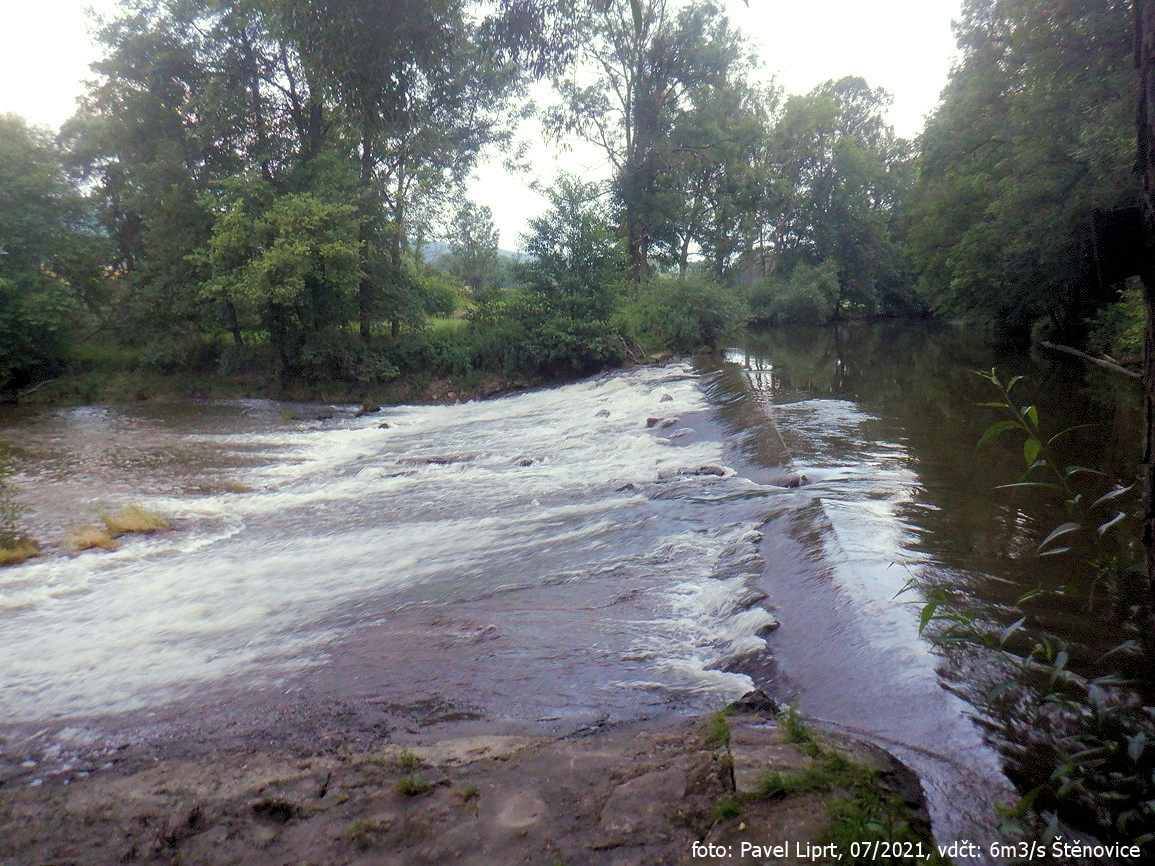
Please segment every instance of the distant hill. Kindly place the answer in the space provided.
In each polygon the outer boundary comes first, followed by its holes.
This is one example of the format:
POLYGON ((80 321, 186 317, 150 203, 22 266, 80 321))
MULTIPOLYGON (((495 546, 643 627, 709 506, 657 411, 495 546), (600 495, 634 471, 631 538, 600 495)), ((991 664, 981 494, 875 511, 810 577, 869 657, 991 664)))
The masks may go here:
MULTIPOLYGON (((450 250, 449 244, 443 241, 434 241, 423 244, 422 254, 425 261, 436 263, 449 256, 450 250)), ((498 254, 502 257, 514 260, 519 262, 527 260, 529 256, 523 253, 499 249, 498 254)))

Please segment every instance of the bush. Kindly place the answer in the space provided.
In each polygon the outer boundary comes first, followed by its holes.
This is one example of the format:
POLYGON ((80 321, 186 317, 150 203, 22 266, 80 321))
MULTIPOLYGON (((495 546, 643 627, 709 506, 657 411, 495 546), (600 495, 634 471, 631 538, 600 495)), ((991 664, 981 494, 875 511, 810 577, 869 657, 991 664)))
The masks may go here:
POLYGON ((630 337, 648 348, 664 348, 676 352, 689 352, 702 347, 712 348, 746 321, 748 312, 745 302, 730 290, 702 275, 690 274, 683 280, 670 277, 656 277, 641 287, 636 298, 623 309, 617 318, 618 325, 630 337))
POLYGON ((509 292, 504 298, 479 304, 470 318, 469 337, 473 347, 473 359, 476 367, 513 374, 536 373, 550 376, 587 374, 619 362, 624 358, 621 338, 609 322, 603 319, 577 317, 567 312, 562 305, 538 291, 509 292))
POLYGON ((1142 359, 1146 315, 1142 293, 1137 286, 1131 285, 1122 292, 1118 301, 1102 309, 1092 317, 1089 323, 1088 349, 1093 352, 1104 352, 1122 362, 1139 363, 1142 359))
POLYGON ((299 350, 295 358, 290 358, 293 365, 291 373, 300 375, 308 381, 321 382, 334 380, 367 385, 381 384, 395 379, 400 371, 380 346, 366 345, 357 337, 343 330, 335 328, 311 334, 299 350))
POLYGON ((751 299, 751 322, 769 325, 784 324, 822 324, 829 320, 836 307, 839 289, 836 263, 828 260, 816 266, 799 264, 787 275, 770 275, 755 285, 751 299))
POLYGON ((421 330, 405 332, 388 344, 388 360, 401 371, 412 373, 420 372, 447 377, 466 377, 473 371, 472 350, 464 334, 443 329, 426 328, 421 330))

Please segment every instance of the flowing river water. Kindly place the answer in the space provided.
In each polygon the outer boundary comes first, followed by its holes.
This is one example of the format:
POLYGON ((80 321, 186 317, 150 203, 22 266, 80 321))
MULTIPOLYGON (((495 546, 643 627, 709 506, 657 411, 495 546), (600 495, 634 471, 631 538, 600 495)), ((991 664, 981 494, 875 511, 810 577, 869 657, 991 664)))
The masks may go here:
MULTIPOLYGON (((300 750, 432 738, 457 731, 559 732, 711 710, 755 687, 798 704, 804 714, 877 741, 922 776, 940 841, 993 838, 993 802, 1015 796, 1001 768, 1005 757, 1030 753, 1028 738, 999 734, 977 696, 988 686, 981 658, 938 654, 918 633, 917 595, 897 595, 909 579, 966 594, 977 617, 996 620, 1027 587, 1072 579, 1029 553, 1056 515, 1051 505, 994 490, 1022 470, 1017 446, 976 458, 973 445, 993 415, 974 404, 992 398, 974 368, 1030 375, 1020 387, 1054 429, 1076 422, 1096 425, 1070 437, 1079 460, 1125 479, 1135 476, 1141 424, 1137 386, 1064 358, 1000 354, 968 333, 920 324, 863 324, 845 328, 754 334, 720 358, 612 373, 569 385, 464 405, 392 407, 356 418, 351 407, 288 406, 261 401, 2 410, 0 434, 25 460, 18 484, 32 534, 46 542, 44 558, 0 571, 0 778, 14 784, 56 783, 135 753, 176 754, 275 741, 300 750), (67 554, 67 532, 131 502, 166 515, 175 531, 125 539, 118 551, 67 554)), ((1086 666, 1111 646, 1118 605, 1086 610, 1054 601, 1042 615, 1086 666)))

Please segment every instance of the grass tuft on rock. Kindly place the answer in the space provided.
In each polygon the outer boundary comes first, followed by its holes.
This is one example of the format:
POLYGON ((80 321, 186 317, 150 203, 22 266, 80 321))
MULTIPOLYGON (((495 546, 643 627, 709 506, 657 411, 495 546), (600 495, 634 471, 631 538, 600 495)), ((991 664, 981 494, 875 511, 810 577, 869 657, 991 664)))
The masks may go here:
POLYGON ((134 504, 126 507, 114 515, 105 515, 101 518, 112 537, 116 537, 127 534, 149 534, 169 529, 170 525, 167 520, 155 513, 134 504))
POLYGON ((729 747, 731 733, 728 718, 732 714, 727 710, 721 710, 711 714, 707 722, 704 737, 707 744, 716 747, 729 747))
POLYGON ((69 546, 75 553, 91 549, 116 550, 119 546, 110 533, 103 529, 93 526, 84 526, 74 531, 69 538, 69 546))
POLYGON ((426 793, 432 789, 433 784, 414 773, 410 773, 397 780, 395 787, 398 793, 408 797, 414 797, 426 793))
POLYGON ((403 749, 399 754, 397 758, 397 764, 400 769, 406 773, 413 774, 421 765, 421 760, 417 754, 408 749, 403 749))
POLYGON ((18 538, 7 543, 0 545, 0 567, 14 565, 22 563, 41 554, 40 546, 33 540, 26 538, 18 538))

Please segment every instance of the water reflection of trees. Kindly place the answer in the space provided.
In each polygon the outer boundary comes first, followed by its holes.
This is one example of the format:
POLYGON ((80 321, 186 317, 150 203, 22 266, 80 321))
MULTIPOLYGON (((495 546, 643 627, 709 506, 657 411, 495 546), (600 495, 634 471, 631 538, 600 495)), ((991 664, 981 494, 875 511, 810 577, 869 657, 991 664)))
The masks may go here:
MULTIPOLYGON (((1004 376, 1024 375, 1015 392, 1024 404, 1036 404, 1045 427, 1053 431, 1080 424, 1094 425, 1068 436, 1062 448, 1069 463, 1097 467, 1110 477, 1092 482, 1092 491, 1135 478, 1141 456, 1142 416, 1139 388, 1130 380, 1048 353, 1025 354, 996 348, 974 333, 939 323, 845 323, 836 327, 779 329, 751 335, 742 350, 751 388, 761 400, 778 404, 810 398, 847 399, 879 420, 866 427, 881 440, 902 443, 921 485, 899 507, 899 517, 910 526, 911 551, 926 556, 926 577, 966 600, 976 614, 996 620, 1029 588, 1072 586, 1069 597, 1037 605, 1035 612, 1044 628, 1073 643, 1072 660, 1093 672, 1094 660, 1114 644, 1134 601, 1130 585, 1100 585, 1094 609, 1086 609, 1093 576, 1075 561, 1036 557, 1036 546, 1049 529, 1065 520, 1061 503, 1046 493, 998 491, 998 485, 1016 480, 1024 468, 1020 442, 1009 437, 978 455, 974 445, 996 414, 976 404, 994 399, 989 385, 972 372, 997 367, 1004 376)), ((788 445, 791 431, 782 430, 788 445)))
MULTIPOLYGON (((751 336, 743 348, 745 385, 757 400, 774 405, 820 398, 847 400, 876 419, 857 426, 858 441, 824 436, 821 448, 846 452, 822 454, 823 459, 852 463, 878 449, 869 439, 898 444, 919 483, 896 503, 895 519, 904 523, 906 545, 920 581, 947 592, 956 608, 984 623, 1003 628, 1022 615, 1017 600, 1035 586, 1063 592, 1044 594, 1027 604, 1035 631, 1069 654, 1068 669, 1085 681, 1118 671, 1136 686, 1105 697, 1114 704, 1150 703, 1155 692, 1155 673, 1142 653, 1104 655, 1124 640, 1138 637, 1145 599, 1145 574, 1122 566, 1142 562, 1137 521, 1128 528, 1117 554, 1121 567, 1098 577, 1079 556, 1038 557, 1037 546, 1048 531, 1068 518, 1057 495, 996 489, 1018 478, 1025 467, 1021 440, 1010 435, 979 456, 974 445, 998 413, 976 404, 997 399, 990 385, 971 371, 998 368, 1003 379, 1024 376, 1014 395, 1022 404, 1035 404, 1046 432, 1088 423, 1059 444, 1063 463, 1097 468, 1107 477, 1090 479, 1086 499, 1137 477, 1143 438, 1141 391, 1134 382, 1058 356, 1001 351, 967 331, 932 323, 894 323, 851 323, 836 328, 777 330, 751 336)), ((1071 712, 1040 699, 1055 688, 1045 665, 1014 666, 1008 656, 960 645, 945 654, 942 671, 946 683, 984 711, 984 722, 1008 759, 1008 770, 1023 791, 1045 783, 1058 762, 1057 743, 1083 728, 1071 712)), ((1049 804, 1085 827, 1091 821, 1093 797, 1049 804)), ((1105 717, 1120 730, 1100 730, 1105 742, 1128 742, 1134 731, 1113 715, 1105 717)), ((1009 640, 1005 648, 1024 659, 1032 652, 1026 636, 1009 640)), ((788 454, 793 432, 784 423, 781 430, 788 454)))

